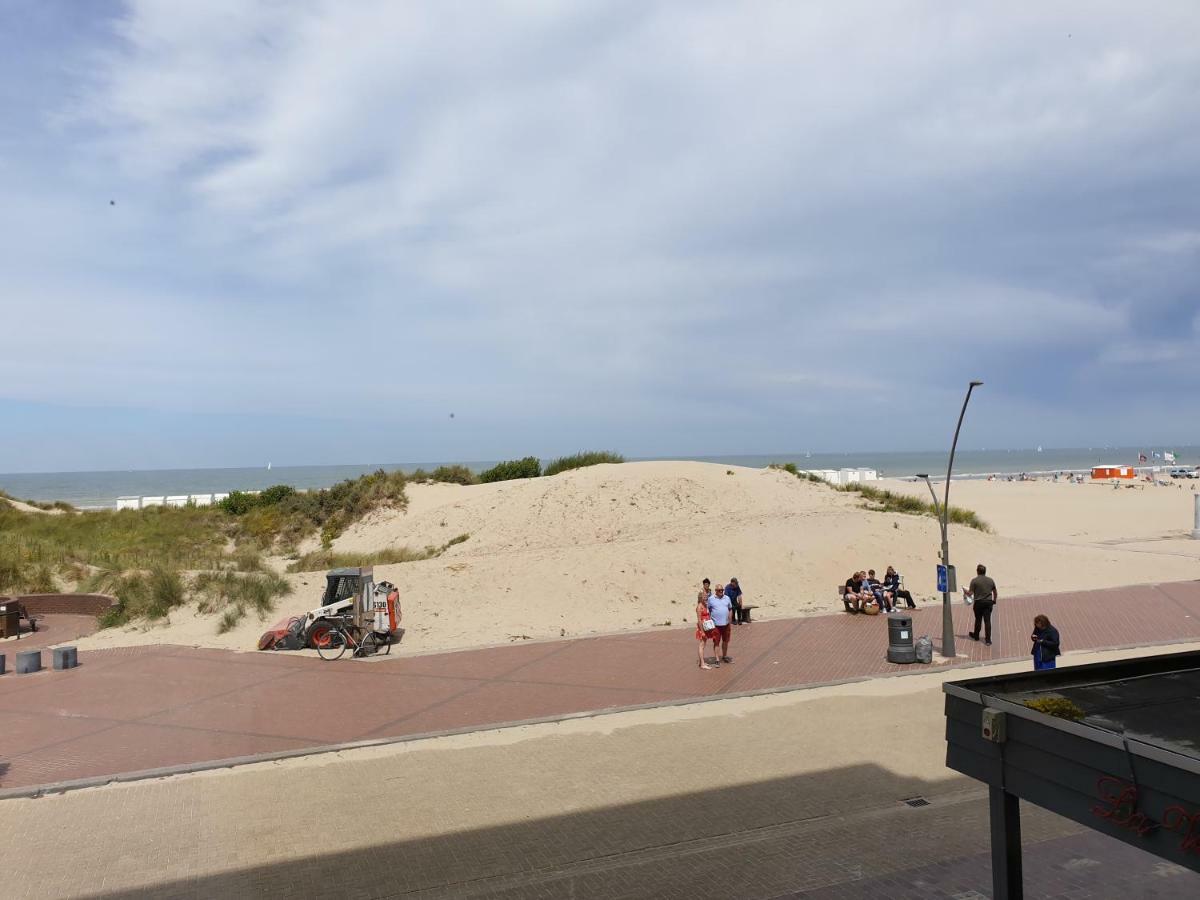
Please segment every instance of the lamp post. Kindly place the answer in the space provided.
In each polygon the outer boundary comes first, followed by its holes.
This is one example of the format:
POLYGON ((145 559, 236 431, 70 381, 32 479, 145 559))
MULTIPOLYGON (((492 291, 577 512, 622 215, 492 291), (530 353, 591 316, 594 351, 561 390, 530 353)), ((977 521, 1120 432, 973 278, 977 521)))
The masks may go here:
MULTIPOLYGON (((950 486, 957 442, 967 406, 974 388, 982 385, 982 381, 970 381, 955 430, 949 457, 944 497, 940 506, 941 553, 942 565, 947 567, 947 589, 943 593, 943 619, 942 652, 945 657, 952 658, 956 656, 949 578, 948 515, 950 486)), ((925 481, 933 497, 935 514, 939 512, 938 499, 927 474, 919 474, 917 477, 925 481)))

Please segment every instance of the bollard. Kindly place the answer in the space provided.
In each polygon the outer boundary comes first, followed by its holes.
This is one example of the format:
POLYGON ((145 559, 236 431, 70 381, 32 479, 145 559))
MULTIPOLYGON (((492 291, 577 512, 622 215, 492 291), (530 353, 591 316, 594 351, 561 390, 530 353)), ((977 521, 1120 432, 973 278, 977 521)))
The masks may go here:
POLYGON ((1194 495, 1194 527, 1191 535, 1192 539, 1200 540, 1200 494, 1194 495))
POLYGON ((5 674, 5 670, 6 658, 4 654, 0 654, 0 675, 5 674))
POLYGON ((16 671, 17 675, 34 673, 41 670, 41 650, 31 650, 29 651, 18 651, 16 658, 16 671))
POLYGON ((77 648, 74 646, 69 646, 64 648, 67 653, 67 668, 73 668, 78 666, 78 659, 77 648))
POLYGON ((52 666, 54 670, 63 670, 69 668, 69 656, 66 647, 57 647, 52 649, 52 666))

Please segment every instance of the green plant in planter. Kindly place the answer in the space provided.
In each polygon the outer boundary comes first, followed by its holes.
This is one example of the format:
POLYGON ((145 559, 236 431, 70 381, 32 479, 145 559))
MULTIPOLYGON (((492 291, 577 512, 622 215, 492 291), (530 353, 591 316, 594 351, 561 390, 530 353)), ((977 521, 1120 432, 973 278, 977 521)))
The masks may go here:
POLYGON ((1085 711, 1073 702, 1065 698, 1059 697, 1042 697, 1025 701, 1024 705, 1028 708, 1048 715, 1073 721, 1077 721, 1085 718, 1085 711))

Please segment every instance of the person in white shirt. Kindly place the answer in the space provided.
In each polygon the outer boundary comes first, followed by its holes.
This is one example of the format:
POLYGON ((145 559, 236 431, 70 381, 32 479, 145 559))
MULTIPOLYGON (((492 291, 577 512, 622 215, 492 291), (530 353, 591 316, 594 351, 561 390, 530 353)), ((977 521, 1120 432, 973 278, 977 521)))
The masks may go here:
POLYGON ((715 594, 709 599, 708 604, 710 614, 721 640, 720 663, 731 663, 732 659, 728 654, 728 648, 731 632, 732 610, 732 603, 726 595, 724 586, 719 583, 715 586, 715 594))

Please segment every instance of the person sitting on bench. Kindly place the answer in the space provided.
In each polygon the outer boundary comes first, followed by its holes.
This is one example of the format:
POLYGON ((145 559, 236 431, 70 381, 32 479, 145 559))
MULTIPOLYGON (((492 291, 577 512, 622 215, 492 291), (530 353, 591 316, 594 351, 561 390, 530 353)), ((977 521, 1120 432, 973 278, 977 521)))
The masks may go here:
POLYGON ((911 593, 900 586, 900 576, 890 564, 887 569, 883 583, 884 588, 889 591, 896 600, 904 600, 909 608, 915 608, 916 605, 911 593))
POLYGON ((855 571, 844 584, 842 598, 847 612, 857 613, 861 611, 863 603, 871 598, 871 592, 864 590, 863 574, 855 571))
POLYGON ((892 598, 892 594, 883 587, 876 577, 875 570, 869 570, 864 581, 864 586, 873 596, 880 610, 889 613, 893 611, 892 598))

